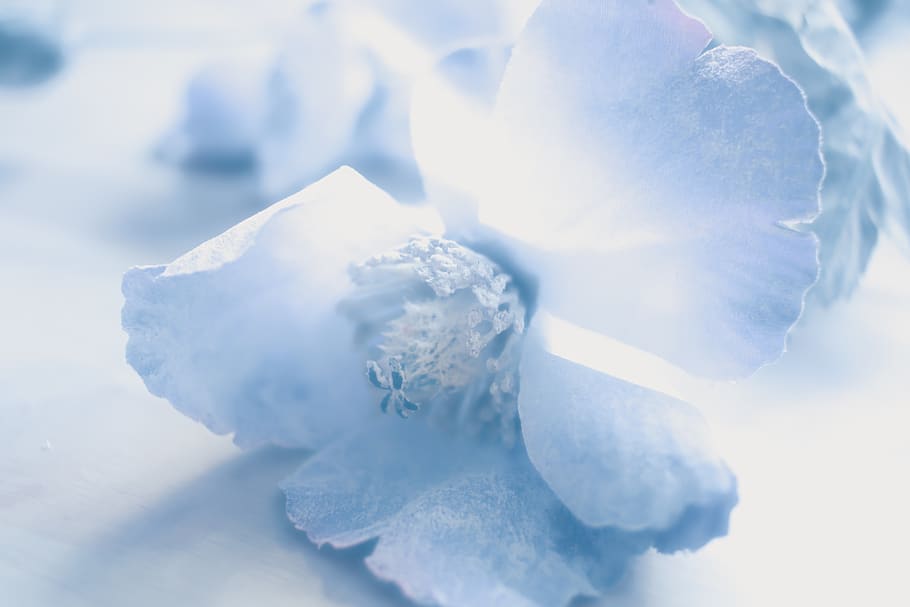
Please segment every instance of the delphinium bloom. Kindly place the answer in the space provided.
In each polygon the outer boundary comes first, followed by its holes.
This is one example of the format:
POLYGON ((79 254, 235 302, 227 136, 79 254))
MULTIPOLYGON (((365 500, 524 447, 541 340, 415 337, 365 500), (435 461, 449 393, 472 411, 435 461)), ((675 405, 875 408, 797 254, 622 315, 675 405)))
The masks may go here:
POLYGON ((188 83, 182 117, 160 146, 164 157, 192 168, 258 171, 264 196, 283 196, 323 176, 343 162, 352 165, 394 193, 413 199, 422 189, 411 149, 408 120, 412 81, 442 57, 458 49, 483 41, 511 44, 537 0, 450 0, 427 3, 420 0, 310 0, 273 52, 242 61, 226 60, 206 66, 188 83))
POLYGON ((750 49, 721 47, 705 50, 711 35, 670 1, 544 1, 524 28, 504 73, 492 119, 488 176, 476 183, 477 213, 446 232, 431 207, 403 207, 347 167, 239 224, 166 266, 135 267, 124 278, 123 324, 130 336, 126 355, 151 390, 217 433, 232 433, 242 447, 268 443, 316 450, 283 484, 289 519, 314 542, 342 548, 377 540, 366 566, 417 602, 449 606, 564 605, 576 595, 596 595, 617 580, 633 557, 651 548, 665 553, 696 549, 725 532, 737 498, 735 477, 711 447, 704 421, 690 404, 588 367, 551 347, 561 325, 574 323, 659 355, 694 374, 714 378, 738 378, 778 358, 817 273, 816 240, 792 226, 816 214, 822 168, 818 128, 795 84, 750 49))
POLYGON ((852 293, 864 272, 881 233, 887 234, 906 250, 910 252, 910 157, 904 137, 870 84, 862 50, 833 0, 681 0, 680 4, 706 21, 719 41, 730 44, 743 44, 757 48, 782 67, 805 91, 810 108, 821 123, 827 172, 822 192, 823 212, 813 226, 821 241, 821 274, 818 286, 812 291, 825 303, 852 293))

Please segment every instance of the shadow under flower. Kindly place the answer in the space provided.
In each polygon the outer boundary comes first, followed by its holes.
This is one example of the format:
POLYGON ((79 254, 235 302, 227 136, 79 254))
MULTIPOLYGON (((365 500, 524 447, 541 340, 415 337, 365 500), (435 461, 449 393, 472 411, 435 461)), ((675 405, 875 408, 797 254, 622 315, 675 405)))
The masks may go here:
POLYGON ((228 172, 196 171, 171 172, 168 168, 155 166, 145 178, 143 189, 129 183, 113 193, 108 192, 106 197, 114 201, 107 216, 100 219, 102 236, 108 240, 121 243, 131 248, 159 254, 162 259, 181 254, 202 240, 209 238, 265 206, 265 202, 260 195, 255 174, 249 171, 228 172))
MULTIPOLYGON (((265 448, 240 455, 206 472, 96 539, 53 576, 71 597, 78 597, 82 605, 129 605, 137 607, 173 604, 204 605, 355 605, 367 607, 412 607, 395 585, 377 580, 367 570, 362 560, 374 549, 374 541, 344 551, 314 545, 286 519, 284 497, 276 485, 308 456, 304 451, 265 448)), ((629 572, 602 600, 609 602, 635 591, 635 570, 629 572)), ((579 596, 571 607, 593 607, 604 603, 579 596)))
POLYGON ((92 605, 304 605, 356 605, 390 607, 410 605, 393 586, 377 581, 367 572, 362 560, 373 548, 367 544, 345 552, 316 547, 290 525, 285 515, 283 494, 277 489, 278 482, 306 459, 306 452, 268 448, 235 457, 180 487, 154 505, 100 537, 79 553, 78 561, 69 563, 59 577, 69 592, 92 605))

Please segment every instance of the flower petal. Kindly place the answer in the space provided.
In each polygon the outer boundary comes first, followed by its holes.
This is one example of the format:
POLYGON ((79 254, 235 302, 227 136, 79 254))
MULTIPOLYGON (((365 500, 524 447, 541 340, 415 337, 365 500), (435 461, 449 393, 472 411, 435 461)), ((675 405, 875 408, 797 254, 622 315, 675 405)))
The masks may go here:
POLYGON ((351 381, 363 377, 363 361, 353 347, 353 328, 336 310, 336 305, 352 289, 346 267, 403 241, 423 227, 437 232, 441 227, 431 213, 402 207, 350 169, 343 168, 290 198, 276 204, 186 254, 169 265, 133 268, 124 277, 123 327, 129 335, 127 358, 152 393, 167 398, 175 407, 219 434, 235 432, 235 442, 245 446, 268 442, 291 446, 318 446, 339 433, 371 407, 366 381, 351 381))
POLYGON ((818 209, 818 185, 823 172, 817 127, 797 86, 748 49, 719 47, 699 55, 709 35, 700 24, 682 15, 670 0, 647 2, 596 1, 544 2, 519 41, 506 72, 496 108, 496 171, 481 186, 480 221, 515 239, 524 262, 541 274, 541 304, 563 318, 651 351, 695 373, 715 377, 741 377, 781 355, 786 334, 801 312, 803 296, 818 275, 814 237, 788 229, 789 223, 812 218, 818 209))
POLYGON ((421 603, 463 607, 495 605, 516 606, 559 606, 578 594, 592 594, 618 578, 632 557, 644 551, 654 540, 651 536, 585 528, 563 507, 528 462, 522 449, 507 451, 497 445, 485 445, 433 429, 416 419, 404 421, 386 417, 315 455, 283 483, 289 518, 315 542, 346 547, 378 537, 379 541, 366 563, 377 576, 397 583, 407 596, 421 603))
POLYGON ((712 451, 704 420, 692 406, 670 397, 612 377, 547 352, 534 334, 527 341, 522 361, 519 415, 528 455, 544 479, 578 519, 590 526, 663 533, 666 548, 696 548, 726 531, 728 514, 736 502, 736 481, 728 469, 712 451))
MULTIPOLYGON (((901 140, 900 129, 889 115, 880 97, 869 82, 864 54, 838 9, 837 3, 805 0, 680 0, 685 8, 705 18, 720 42, 759 47, 804 89, 810 108, 821 124, 824 135, 823 147, 827 170, 822 192, 823 213, 812 226, 821 239, 821 276, 812 293, 827 303, 852 293, 864 272, 882 230, 902 244, 905 251, 910 250, 910 152, 901 140)), ((863 17, 863 24, 882 11, 883 4, 862 0, 857 17, 863 17)))

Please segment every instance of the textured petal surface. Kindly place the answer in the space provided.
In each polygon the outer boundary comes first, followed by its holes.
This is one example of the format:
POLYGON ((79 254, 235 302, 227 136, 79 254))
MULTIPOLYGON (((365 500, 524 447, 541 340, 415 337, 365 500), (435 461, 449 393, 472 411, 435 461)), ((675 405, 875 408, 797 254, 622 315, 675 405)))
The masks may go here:
POLYGON ((708 523, 704 537, 690 537, 693 548, 726 531, 728 513, 736 501, 736 480, 711 448, 706 426, 698 412, 687 403, 612 377, 547 352, 536 338, 527 343, 522 362, 519 407, 523 435, 530 459, 563 502, 586 525, 615 527, 627 530, 671 530, 685 517, 699 518, 708 523))
MULTIPOLYGON (((680 0, 683 6, 706 20, 719 40, 728 44, 742 44, 760 49, 800 85, 807 95, 809 106, 821 123, 827 171, 822 193, 823 213, 813 226, 821 241, 821 274, 818 286, 813 291, 825 303, 852 293, 864 272, 881 230, 886 229, 905 246, 910 238, 910 156, 895 125, 868 80, 863 53, 834 3, 803 0, 680 0)), ((869 16, 882 9, 881 3, 863 1, 863 15, 869 16)))
POLYGON ((564 604, 577 594, 589 594, 617 580, 631 558, 659 540, 650 535, 585 528, 565 509, 533 469, 521 449, 507 451, 496 445, 484 445, 437 431, 414 419, 404 421, 388 417, 376 420, 363 431, 322 450, 283 483, 289 518, 314 541, 344 548, 376 537, 380 538, 366 564, 377 576, 394 582, 411 598, 422 603, 467 607, 494 605, 551 607, 564 604))
POLYGON ((498 130, 491 174, 481 187, 480 221, 515 239, 525 251, 523 261, 541 274, 541 304, 568 320, 654 352, 694 373, 715 377, 741 377, 781 355, 788 330, 800 315, 803 296, 817 277, 816 242, 812 236, 789 229, 783 223, 813 218, 818 208, 818 185, 823 173, 817 124, 807 111, 801 91, 774 66, 747 49, 720 47, 700 54, 708 38, 706 30, 667 2, 545 2, 532 18, 514 52, 501 89, 494 118, 498 130))
POLYGON ((235 432, 235 441, 244 446, 267 442, 293 446, 318 446, 337 434, 372 405, 363 373, 363 361, 353 347, 353 328, 335 311, 339 301, 352 287, 346 272, 348 265, 403 241, 422 226, 434 231, 440 228, 431 213, 403 208, 353 171, 345 168, 245 221, 166 266, 132 268, 124 278, 123 326, 129 335, 127 358, 152 393, 167 398, 175 407, 218 433, 235 432))

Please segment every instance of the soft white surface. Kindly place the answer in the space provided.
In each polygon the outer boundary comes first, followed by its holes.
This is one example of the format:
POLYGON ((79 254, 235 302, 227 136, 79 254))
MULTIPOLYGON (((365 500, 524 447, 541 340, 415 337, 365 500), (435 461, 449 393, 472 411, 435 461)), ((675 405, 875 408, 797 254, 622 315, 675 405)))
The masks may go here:
MULTIPOLYGON (((276 483, 304 457, 302 453, 271 451, 244 454, 148 394, 123 359, 125 336, 119 329, 120 275, 130 264, 166 261, 257 209, 242 180, 222 185, 181 177, 149 163, 146 146, 166 123, 180 80, 201 59, 198 49, 153 56, 121 49, 118 54, 86 49, 48 89, 0 96, 0 394, 0 603, 14 606, 228 605, 402 605, 391 590, 369 579, 356 559, 316 550, 287 524, 276 483), (111 73, 124 78, 111 85, 111 73)), ((733 514, 731 535, 693 556, 645 557, 632 578, 602 605, 629 607, 905 606, 910 600, 905 581, 906 546, 910 543, 910 491, 905 480, 910 459, 907 363, 910 353, 910 263, 886 246, 877 253, 863 287, 850 302, 811 312, 793 336, 790 355, 741 384, 696 383, 679 387, 679 394, 702 407, 720 452, 740 479, 741 504, 733 514)))

